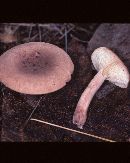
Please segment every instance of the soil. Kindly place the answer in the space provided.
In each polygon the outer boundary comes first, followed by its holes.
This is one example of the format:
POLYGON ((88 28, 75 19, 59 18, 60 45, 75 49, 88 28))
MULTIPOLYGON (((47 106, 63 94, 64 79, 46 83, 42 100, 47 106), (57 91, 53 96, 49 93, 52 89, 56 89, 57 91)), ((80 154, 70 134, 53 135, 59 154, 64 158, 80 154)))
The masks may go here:
POLYGON ((0 119, 2 128, 1 133, 1 141, 18 142, 100 142, 105 141, 100 139, 55 127, 28 119, 29 117, 35 119, 41 120, 83 132, 119 142, 125 141, 129 142, 130 138, 130 85, 125 89, 115 87, 106 80, 94 97, 90 105, 88 113, 88 118, 84 126, 83 130, 78 129, 72 122, 73 114, 78 101, 83 91, 96 73, 96 71, 93 67, 90 56, 87 52, 87 46, 94 33, 100 24, 70 24, 72 23, 64 24, 13 24, 5 23, 0 25, 0 32, 3 32, 4 28, 12 26, 14 27, 19 26, 14 34, 18 41, 7 43, 1 41, 0 46, 0 54, 13 47, 19 44, 31 41, 42 41, 51 43, 56 45, 67 51, 73 61, 75 68, 71 81, 67 83, 65 87, 55 92, 44 95, 29 95, 16 92, 8 88, 1 83, 0 84, 0 106, 1 110, 0 119), (102 96, 102 88, 113 89, 106 94, 102 96))

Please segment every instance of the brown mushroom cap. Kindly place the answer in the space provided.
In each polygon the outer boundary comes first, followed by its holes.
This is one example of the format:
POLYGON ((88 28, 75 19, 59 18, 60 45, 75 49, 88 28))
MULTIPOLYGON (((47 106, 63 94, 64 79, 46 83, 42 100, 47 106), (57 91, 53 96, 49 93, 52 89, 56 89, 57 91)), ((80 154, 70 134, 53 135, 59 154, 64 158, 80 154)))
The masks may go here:
POLYGON ((31 43, 27 43, 19 45, 7 51, 0 56, 0 79, 3 84, 15 91, 28 94, 44 94, 56 91, 65 86, 67 81, 68 82, 71 78, 71 74, 73 73, 74 67, 73 63, 70 58, 68 54, 65 51, 58 47, 54 45, 48 43, 40 42, 29 42, 31 43))
POLYGON ((93 64, 96 70, 98 71, 102 69, 103 69, 103 75, 106 75, 106 80, 108 80, 118 86, 122 88, 127 88, 129 81, 129 73, 126 66, 124 64, 118 57, 116 54, 109 49, 105 47, 101 47, 99 48, 98 48, 93 52, 91 57, 92 61, 93 64))

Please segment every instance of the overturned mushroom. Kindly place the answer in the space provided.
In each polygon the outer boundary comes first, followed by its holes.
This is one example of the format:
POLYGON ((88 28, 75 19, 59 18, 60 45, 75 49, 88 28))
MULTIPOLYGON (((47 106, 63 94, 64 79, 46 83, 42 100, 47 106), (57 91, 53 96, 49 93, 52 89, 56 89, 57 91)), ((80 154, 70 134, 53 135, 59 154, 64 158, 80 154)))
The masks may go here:
POLYGON ((101 48, 98 48, 93 52, 91 57, 93 65, 98 72, 89 84, 88 86, 82 94, 78 102, 75 112, 73 116, 73 123, 77 125, 78 127, 78 128, 82 129, 87 117, 87 111, 90 103, 93 97, 102 84, 103 84, 104 80, 108 80, 118 86, 122 88, 127 88, 128 84, 130 79, 128 71, 126 67, 123 63, 118 57, 117 55, 107 48, 103 47, 99 47, 101 48))
POLYGON ((4 84, 11 89, 16 91, 19 92, 29 94, 44 94, 48 93, 53 92, 60 89, 65 86, 67 81, 68 82, 71 78, 71 74, 73 73, 74 67, 74 66, 69 56, 65 51, 58 47, 54 45, 48 43, 40 42, 29 42, 31 43, 27 43, 19 45, 7 51, 0 56, 0 81, 4 84))

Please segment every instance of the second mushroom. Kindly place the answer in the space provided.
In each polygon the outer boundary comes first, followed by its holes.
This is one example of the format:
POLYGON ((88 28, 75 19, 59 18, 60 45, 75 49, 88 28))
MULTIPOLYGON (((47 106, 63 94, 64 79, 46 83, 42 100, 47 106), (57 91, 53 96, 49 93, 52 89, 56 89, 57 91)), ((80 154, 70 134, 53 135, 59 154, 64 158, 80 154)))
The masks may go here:
POLYGON ((102 84, 103 84, 104 80, 108 80, 117 86, 121 87, 122 88, 127 88, 130 78, 129 73, 126 67, 116 54, 109 49, 105 47, 101 47, 99 48, 98 48, 93 52, 91 57, 93 65, 98 72, 91 81, 87 87, 82 94, 79 100, 75 111, 73 117, 73 123, 77 125, 78 127, 78 128, 82 129, 84 124, 85 124, 87 117, 87 113, 89 105, 93 97, 102 84))

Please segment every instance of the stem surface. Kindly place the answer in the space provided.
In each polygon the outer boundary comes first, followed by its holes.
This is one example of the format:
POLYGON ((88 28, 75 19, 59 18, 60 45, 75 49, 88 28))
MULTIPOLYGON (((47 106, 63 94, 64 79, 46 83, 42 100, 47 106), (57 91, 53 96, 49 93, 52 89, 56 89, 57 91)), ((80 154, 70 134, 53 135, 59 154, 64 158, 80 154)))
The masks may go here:
POLYGON ((106 78, 107 77, 102 75, 103 70, 101 69, 94 77, 89 84, 82 94, 79 100, 75 111, 73 117, 73 124, 75 124, 79 127, 78 128, 82 129, 87 117, 87 111, 90 103, 93 97, 97 91, 103 83, 106 78))

